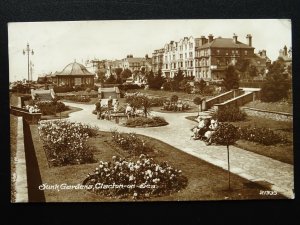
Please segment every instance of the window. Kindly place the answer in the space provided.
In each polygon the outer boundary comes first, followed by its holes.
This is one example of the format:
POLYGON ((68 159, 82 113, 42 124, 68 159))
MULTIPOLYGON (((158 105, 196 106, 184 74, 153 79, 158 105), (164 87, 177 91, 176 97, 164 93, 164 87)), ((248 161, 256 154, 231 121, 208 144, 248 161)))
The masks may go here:
POLYGON ((193 67, 193 61, 191 61, 191 67, 193 67))
POLYGON ((246 50, 245 49, 244 55, 248 55, 248 51, 246 50))
POLYGON ((221 54, 220 53, 220 50, 217 50, 217 55, 221 54))
POLYGON ((220 65, 220 60, 217 60, 217 65, 220 65))
POLYGON ((166 64, 166 69, 168 69, 168 64, 166 64))
POLYGON ((183 57, 183 54, 180 54, 180 59, 184 58, 183 57))
POLYGON ((176 63, 174 63, 174 69, 176 69, 176 63))
POLYGON ((191 52, 189 52, 189 57, 193 58, 191 57, 193 57, 193 53, 191 52))
POLYGON ((187 53, 185 53, 185 58, 187 58, 187 53))
POLYGON ((234 54, 234 52, 236 51, 232 50, 232 54, 234 54))
POLYGON ((185 50, 187 50, 187 44, 185 44, 185 50))
POLYGON ((181 67, 183 67, 183 62, 181 62, 181 67))
POLYGON ((229 54, 227 50, 226 53, 227 56, 229 54))
POLYGON ((175 60, 175 53, 173 56, 173 60, 175 60))

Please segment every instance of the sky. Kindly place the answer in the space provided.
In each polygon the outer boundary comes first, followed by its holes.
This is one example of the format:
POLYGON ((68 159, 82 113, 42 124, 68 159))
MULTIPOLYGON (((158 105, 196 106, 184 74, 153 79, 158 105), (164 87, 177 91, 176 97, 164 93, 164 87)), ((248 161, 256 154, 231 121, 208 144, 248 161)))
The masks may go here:
POLYGON ((112 60, 125 58, 127 54, 131 54, 135 57, 144 57, 147 53, 151 58, 153 50, 163 48, 165 44, 171 41, 178 41, 184 37, 188 37, 192 36, 195 38, 211 34, 215 37, 232 38, 234 32, 237 35, 240 42, 247 43, 246 37, 247 33, 252 35, 252 45, 255 49, 256 54, 259 50, 266 49, 267 55, 272 61, 277 59, 279 52, 285 45, 290 48, 292 43, 291 30, 291 21, 287 19, 237 19, 239 20, 226 19, 206 20, 208 19, 186 20, 181 19, 179 20, 127 20, 85 21, 43 22, 20 22, 8 24, 9 70, 10 81, 27 79, 27 56, 23 55, 23 50, 29 42, 30 48, 34 50, 34 55, 29 55, 33 65, 33 80, 36 80, 39 75, 57 71, 62 71, 66 65, 75 61, 84 64, 85 60, 90 59, 107 59, 112 60))

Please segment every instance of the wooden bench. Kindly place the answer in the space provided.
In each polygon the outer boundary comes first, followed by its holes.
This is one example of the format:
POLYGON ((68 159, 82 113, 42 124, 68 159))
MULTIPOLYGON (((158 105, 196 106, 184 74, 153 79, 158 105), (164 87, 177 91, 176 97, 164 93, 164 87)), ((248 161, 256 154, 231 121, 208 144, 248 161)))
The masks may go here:
POLYGON ((110 117, 111 115, 111 118, 114 118, 115 119, 115 123, 118 124, 121 117, 122 118, 127 118, 127 115, 123 113, 111 113, 110 117))

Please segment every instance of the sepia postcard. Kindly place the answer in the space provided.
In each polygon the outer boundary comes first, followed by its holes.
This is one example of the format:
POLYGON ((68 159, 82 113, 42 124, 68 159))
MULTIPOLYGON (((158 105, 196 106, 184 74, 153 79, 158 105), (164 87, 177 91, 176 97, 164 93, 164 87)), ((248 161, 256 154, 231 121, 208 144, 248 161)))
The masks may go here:
POLYGON ((292 40, 291 19, 178 19, 174 20, 115 20, 36 22, 10 22, 8 26, 11 168, 11 202, 128 202, 151 201, 193 201, 294 199, 293 99, 292 80, 292 40))

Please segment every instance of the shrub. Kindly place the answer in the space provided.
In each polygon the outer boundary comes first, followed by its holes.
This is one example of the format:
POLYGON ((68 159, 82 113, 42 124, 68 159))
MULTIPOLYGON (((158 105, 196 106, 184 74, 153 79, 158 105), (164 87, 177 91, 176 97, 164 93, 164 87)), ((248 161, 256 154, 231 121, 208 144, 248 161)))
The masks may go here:
POLYGON ((129 127, 133 127, 148 126, 152 127, 157 126, 163 126, 168 124, 165 120, 164 118, 160 117, 151 117, 153 118, 145 117, 137 117, 135 118, 129 118, 126 123, 125 125, 129 127))
POLYGON ((38 107, 43 115, 55 115, 57 113, 65 111, 69 109, 70 108, 63 103, 64 102, 54 101, 36 101, 35 103, 38 107))
POLYGON ((65 86, 54 86, 53 89, 55 93, 61 93, 72 92, 74 90, 73 87, 65 86))
POLYGON ((131 161, 113 156, 113 162, 103 162, 101 161, 92 174, 88 174, 87 178, 83 181, 83 185, 92 185, 90 190, 98 194, 116 198, 131 197, 135 199, 139 199, 165 195, 177 192, 186 187, 188 181, 186 177, 182 175, 182 171, 174 168, 166 162, 160 163, 156 163, 153 159, 148 157, 147 155, 141 154, 137 161, 131 161), (108 186, 115 185, 113 188, 107 188, 108 186))
POLYGON ((165 98, 161 97, 157 98, 150 98, 150 103, 152 107, 163 106, 163 104, 165 100, 165 98))
POLYGON ((240 127, 239 130, 240 139, 244 139, 245 140, 259 143, 265 145, 274 145, 280 143, 286 143, 289 141, 286 139, 287 138, 276 133, 272 130, 268 128, 252 127, 250 125, 248 126, 240 127))
POLYGON ((144 154, 151 152, 153 152, 153 146, 149 143, 142 139, 137 136, 136 134, 132 133, 121 133, 117 131, 112 131, 112 139, 121 149, 125 151, 131 155, 139 155, 143 153, 144 154))
POLYGON ((73 95, 71 96, 65 96, 64 98, 71 101, 78 102, 88 102, 90 101, 90 97, 85 95, 73 95))
POLYGON ((246 119, 247 114, 239 109, 238 107, 225 107, 224 109, 220 110, 218 110, 214 113, 213 113, 212 117, 219 120, 221 122, 229 122, 242 121, 246 119))
POLYGON ((92 151, 92 147, 87 144, 87 141, 89 137, 91 127, 84 125, 80 123, 76 123, 65 120, 58 120, 54 121, 40 121, 38 127, 40 136, 43 142, 44 149, 46 153, 49 162, 51 166, 60 166, 76 164, 91 163, 95 161, 93 155, 92 151))

